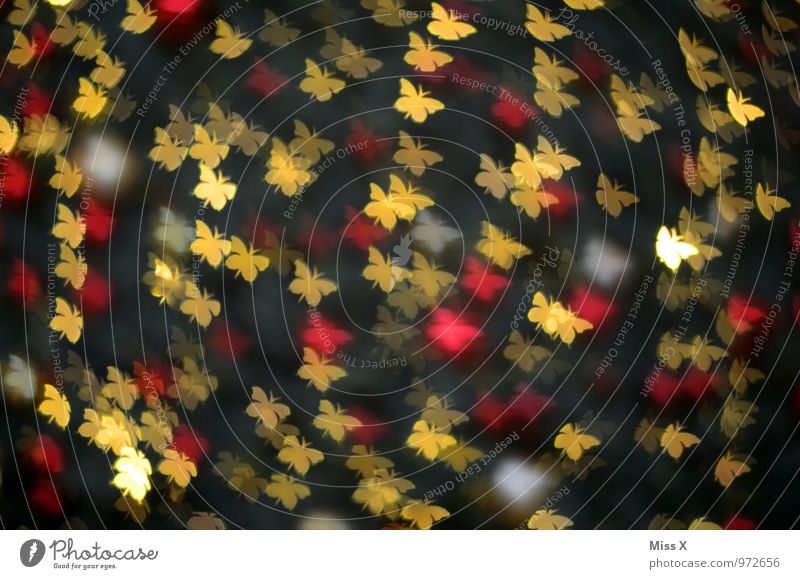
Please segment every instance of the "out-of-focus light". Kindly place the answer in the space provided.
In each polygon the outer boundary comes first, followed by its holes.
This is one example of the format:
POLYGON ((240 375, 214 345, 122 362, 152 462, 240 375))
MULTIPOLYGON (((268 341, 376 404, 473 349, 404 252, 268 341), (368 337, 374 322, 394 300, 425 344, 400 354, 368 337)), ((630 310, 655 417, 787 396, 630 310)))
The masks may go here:
POLYGON ((552 477, 546 471, 536 464, 531 464, 518 457, 504 457, 497 460, 497 464, 491 474, 492 485, 497 496, 503 503, 508 504, 514 503, 512 507, 516 510, 524 510, 539 506, 547 497, 553 484, 552 477))
POLYGON ((677 270, 683 260, 698 254, 699 251, 697 247, 685 241, 682 235, 678 235, 674 229, 670 230, 666 227, 662 226, 657 234, 656 249, 656 253, 660 260, 670 268, 673 272, 677 270))
POLYGON ((120 452, 120 456, 114 464, 114 468, 117 472, 111 484, 121 490, 123 494, 131 497, 140 503, 151 488, 150 477, 152 469, 149 461, 142 452, 132 447, 123 447, 120 452))
POLYGON ((116 190, 118 184, 124 184, 127 176, 130 172, 130 167, 126 166, 126 153, 125 148, 121 141, 112 136, 106 135, 92 135, 85 140, 82 148, 83 152, 79 161, 84 173, 104 189, 112 192, 116 190))
POLYGON ((308 517, 301 520, 299 525, 301 530, 345 530, 349 529, 349 525, 344 521, 340 520, 336 520, 336 516, 342 516, 328 511, 317 511, 309 513, 308 517))
POLYGON ((631 257, 617 245, 608 238, 593 237, 584 246, 579 266, 585 277, 591 280, 591 284, 597 284, 606 289, 613 289, 619 282, 628 268, 632 267, 633 263, 631 257))
POLYGON ((66 6, 72 2, 72 0, 44 0, 49 4, 54 6, 61 7, 66 6))

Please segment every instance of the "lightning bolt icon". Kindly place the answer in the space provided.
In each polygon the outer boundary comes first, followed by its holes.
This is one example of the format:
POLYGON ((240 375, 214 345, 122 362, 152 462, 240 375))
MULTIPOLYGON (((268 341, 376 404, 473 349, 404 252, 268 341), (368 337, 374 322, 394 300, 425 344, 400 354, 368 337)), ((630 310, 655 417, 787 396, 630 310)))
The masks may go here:
POLYGON ((35 542, 31 544, 29 552, 29 562, 31 562, 38 549, 38 544, 35 542))

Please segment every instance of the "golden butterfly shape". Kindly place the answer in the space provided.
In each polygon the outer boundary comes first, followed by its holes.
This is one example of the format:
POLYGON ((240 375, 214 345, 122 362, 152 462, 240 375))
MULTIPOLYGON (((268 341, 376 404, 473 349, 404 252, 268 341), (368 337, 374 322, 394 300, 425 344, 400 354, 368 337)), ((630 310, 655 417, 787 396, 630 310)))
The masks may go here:
POLYGON ((495 162, 488 154, 480 153, 480 172, 476 175, 475 180, 476 184, 485 188, 484 191, 490 194, 499 200, 504 199, 512 187, 515 185, 517 177, 499 162, 495 162))
POLYGON ((169 482, 183 488, 187 487, 193 478, 197 476, 197 467, 186 454, 177 450, 168 447, 164 452, 164 457, 157 467, 158 472, 166 476, 169 482))
POLYGON ((55 314, 50 321, 50 328, 55 332, 59 333, 60 338, 65 338, 70 342, 74 344, 79 340, 83 329, 83 320, 81 312, 77 307, 73 307, 61 297, 56 297, 55 314))
POLYGON ((275 397, 270 393, 269 397, 259 386, 252 386, 252 401, 248 406, 246 410, 247 415, 254 418, 268 429, 272 430, 276 428, 279 423, 291 414, 290 408, 286 405, 279 403, 280 398, 275 397))
POLYGON ((195 187, 193 191, 194 196, 203 201, 203 206, 206 207, 210 205, 215 210, 220 211, 224 208, 228 201, 233 199, 236 193, 236 185, 232 183, 220 172, 216 172, 201 162, 199 166, 200 176, 200 182, 195 187))
POLYGON ((537 189, 541 186, 542 177, 534 160, 534 155, 521 143, 515 143, 515 161, 511 166, 511 172, 516 178, 517 185, 526 185, 531 188, 537 189))
POLYGON ((310 163, 307 158, 291 150, 279 139, 275 138, 272 142, 272 147, 268 167, 268 171, 265 177, 266 182, 279 188, 283 194, 290 197, 295 195, 311 182, 312 174, 309 170, 310 163))
POLYGON ((32 4, 30 0, 13 0, 13 6, 6 17, 7 22, 14 26, 23 27, 34 19, 37 10, 38 4, 32 4))
POLYGON ((533 96, 537 105, 544 109, 547 113, 555 118, 560 118, 564 111, 572 109, 580 104, 580 100, 575 96, 564 91, 562 83, 550 83, 543 79, 538 79, 536 86, 536 91, 533 96))
POLYGON ((455 41, 469 36, 477 32, 477 29, 469 23, 463 21, 457 12, 447 10, 437 2, 431 2, 431 21, 427 24, 427 29, 429 33, 443 40, 455 41))
POLYGON ((558 198, 554 195, 546 192, 545 188, 533 188, 523 183, 511 192, 510 199, 511 203, 525 212, 530 217, 534 219, 538 218, 543 208, 547 208, 558 203, 558 198))
POLYGON ((405 183, 396 174, 390 174, 389 195, 378 185, 370 182, 370 200, 363 212, 389 231, 393 230, 399 220, 411 221, 415 218, 417 211, 433 205, 433 200, 429 197, 418 192, 412 183, 405 183))
POLYGON ((232 236, 230 242, 230 252, 225 261, 225 267, 235 272, 235 277, 241 277, 249 283, 253 283, 260 272, 266 270, 270 264, 270 260, 265 256, 261 255, 260 251, 254 248, 252 244, 248 245, 237 236, 232 236))
POLYGON ((639 143, 643 140, 645 136, 653 133, 661 128, 660 124, 648 117, 643 117, 644 112, 637 112, 633 114, 627 114, 624 112, 616 118, 618 126, 624 135, 633 142, 639 143))
POLYGON ((777 191, 770 188, 768 184, 758 183, 756 187, 756 205, 759 211, 765 219, 772 220, 775 214, 787 208, 791 207, 791 203, 786 199, 777 195, 777 191))
POLYGON ((385 257, 375 248, 370 246, 368 251, 369 255, 368 259, 369 263, 363 270, 362 275, 367 281, 373 281, 372 287, 379 286, 383 292, 390 293, 397 283, 410 278, 412 274, 405 268, 394 264, 394 259, 390 256, 385 257))
POLYGON ((574 424, 568 423, 563 426, 560 430, 554 441, 554 447, 568 457, 571 461, 578 461, 586 451, 600 445, 601 441, 597 438, 584 432, 582 428, 574 424))
POLYGON ((674 229, 670 230, 666 226, 662 226, 657 234, 656 247, 656 253, 661 262, 665 264, 674 272, 678 269, 682 261, 694 255, 698 255, 699 251, 697 247, 685 241, 683 236, 677 234, 674 229))
POLYGON ((375 475, 376 472, 382 470, 387 471, 394 467, 394 463, 389 459, 383 456, 376 455, 373 450, 363 445, 354 445, 352 448, 352 454, 345 462, 346 468, 354 471, 362 478, 369 478, 375 475))
POLYGON ((159 166, 166 169, 171 172, 176 170, 182 163, 188 152, 188 147, 182 145, 180 140, 176 137, 172 137, 167 131, 159 127, 155 127, 155 145, 148 154, 149 158, 155 162, 159 163, 159 166))
POLYGON ((17 142, 19 135, 19 127, 16 121, 7 119, 4 115, 0 115, 0 154, 6 155, 12 152, 17 142))
POLYGON ((639 198, 634 194, 623 190, 623 185, 619 184, 616 180, 612 182, 603 172, 598 176, 596 196, 597 201, 606 211, 610 215, 617 218, 621 213, 623 208, 639 202, 639 198))
POLYGON ((38 407, 39 412, 48 418, 48 422, 54 422, 64 430, 67 426, 70 418, 71 407, 69 402, 64 394, 50 384, 44 384, 43 389, 43 400, 38 407))
POLYGON ((557 510, 551 509, 539 509, 530 517, 527 523, 527 527, 532 530, 562 530, 567 528, 573 526, 573 522, 567 517, 557 514, 557 510))
POLYGON ((645 93, 637 90, 635 86, 631 82, 625 83, 618 75, 614 74, 611 78, 611 94, 612 100, 616 105, 618 114, 627 116, 634 115, 647 107, 655 104, 655 101, 645 93))
POLYGON ((533 162, 542 178, 557 180, 561 179, 563 173, 568 171, 581 165, 580 161, 576 158, 567 154, 564 149, 559 146, 557 142, 555 146, 543 136, 539 135, 537 142, 537 148, 533 158, 533 162))
POLYGON ((305 347, 304 352, 303 363, 297 372, 297 376, 311 384, 318 390, 323 393, 327 391, 332 383, 346 376, 347 372, 343 369, 333 364, 324 356, 318 353, 313 348, 305 347))
POLYGON ((78 190, 83 180, 83 175, 77 163, 73 165, 64 157, 56 154, 55 173, 50 177, 49 186, 64 194, 68 197, 72 197, 78 190))
POLYGON ((124 76, 126 71, 123 62, 117 57, 112 57, 103 51, 98 51, 96 58, 96 66, 90 74, 91 81, 108 89, 115 88, 124 76))
POLYGON ((72 248, 78 248, 83 242, 86 230, 86 224, 80 212, 74 212, 65 204, 59 203, 57 207, 58 213, 58 220, 54 225, 52 229, 53 235, 60 239, 72 248))
POLYGON ((465 414, 457 410, 451 409, 447 400, 435 395, 429 397, 426 403, 426 407, 421 413, 420 418, 439 431, 448 434, 450 433, 453 426, 469 421, 469 417, 465 414))
POLYGON ((337 78, 330 73, 326 67, 318 65, 310 59, 306 59, 306 75, 299 85, 300 90, 310 95, 311 100, 315 98, 321 102, 325 102, 331 99, 333 95, 338 93, 345 88, 346 84, 343 80, 337 78))
POLYGON ((543 11, 533 4, 527 4, 526 21, 525 26, 528 32, 536 39, 543 42, 553 42, 570 35, 571 33, 570 29, 554 20, 549 11, 545 10, 543 11))
POLYGON ((308 305, 314 307, 318 306, 324 296, 331 294, 337 290, 337 285, 333 281, 323 277, 321 273, 315 268, 311 268, 302 260, 299 259, 295 261, 295 278, 288 286, 289 291, 299 296, 299 301, 306 301, 308 305))
POLYGON ((298 38, 300 34, 300 29, 293 27, 286 19, 280 18, 270 10, 264 9, 264 18, 265 24, 261 29, 259 33, 259 39, 274 47, 278 48, 286 45, 292 42, 298 38))
POLYGON ((410 279, 411 284, 417 288, 430 298, 434 298, 438 296, 442 290, 454 283, 456 280, 455 276, 447 272, 439 270, 436 264, 430 262, 420 253, 415 251, 413 254, 413 268, 410 279))
POLYGON ((79 95, 73 103, 73 109, 83 117, 92 119, 97 117, 104 109, 108 101, 106 93, 102 88, 96 86, 88 79, 81 77, 79 80, 79 95))
POLYGON ((268 496, 276 500, 276 503, 291 511, 296 507, 299 501, 310 496, 311 492, 308 486, 303 484, 292 478, 281 474, 272 474, 270 483, 266 485, 265 492, 268 496))
POLYGON ((518 367, 524 372, 528 373, 532 372, 537 363, 548 359, 552 355, 551 351, 541 346, 535 345, 532 339, 526 340, 518 330, 515 330, 509 335, 508 344, 503 351, 503 357, 510 361, 518 367))
POLYGON ((409 522, 413 526, 421 530, 428 530, 437 522, 449 516, 450 512, 441 507, 434 505, 429 501, 422 501, 412 500, 407 503, 401 511, 401 517, 409 522))
POLYGON ((295 138, 289 144, 289 149, 294 152, 304 157, 310 164, 314 164, 318 163, 323 155, 326 155, 334 149, 334 142, 321 138, 315 130, 310 130, 300 119, 295 119, 295 138))
POLYGON ((492 263, 505 270, 509 270, 516 260, 531 254, 531 250, 524 245, 516 241, 513 237, 503 230, 488 222, 483 221, 481 225, 481 238, 476 245, 476 250, 483 255, 492 263))
POLYGON ((418 177, 422 175, 427 167, 431 166, 444 160, 443 157, 434 151, 430 150, 422 143, 421 139, 415 139, 403 130, 399 131, 399 148, 394 155, 393 160, 399 164, 403 165, 414 175, 418 177))
POLYGON ((195 125, 194 141, 188 150, 189 156, 211 169, 217 168, 221 161, 227 157, 229 150, 229 144, 219 141, 216 135, 211 134, 200 124, 195 125))
POLYGON ((434 72, 443 66, 452 62, 454 58, 445 52, 436 49, 439 48, 430 41, 426 41, 419 35, 414 32, 409 32, 409 49, 405 54, 404 61, 418 71, 427 73, 434 72))
POLYGON ((32 58, 36 54, 37 46, 35 40, 29 40, 20 30, 13 30, 13 44, 7 56, 7 61, 21 69, 31 62, 32 58))
POLYGON ((535 63, 532 70, 538 82, 542 82, 552 87, 565 85, 578 79, 579 75, 575 71, 568 67, 562 65, 562 61, 554 56, 549 56, 543 49, 536 47, 534 53, 534 59, 535 63))
POLYGON ((313 425, 324 433, 332 438, 337 442, 344 440, 345 435, 358 427, 362 426, 362 422, 355 417, 348 415, 344 409, 337 405, 335 407, 329 400, 320 400, 319 409, 320 414, 315 417, 313 421, 313 425))
POLYGON ((677 421, 667 426, 661 435, 660 444, 661 448, 671 457, 677 460, 681 458, 685 450, 694 446, 700 442, 699 438, 689 432, 684 431, 683 427, 677 421))
POLYGON ((456 444, 456 439, 450 435, 442 432, 438 429, 430 425, 423 420, 417 420, 413 426, 413 433, 407 438, 407 443, 410 448, 417 450, 417 454, 422 454, 427 460, 431 461, 435 460, 443 450, 456 444))
POLYGON ((745 460, 731 452, 727 452, 717 462, 714 472, 715 480, 720 483, 723 487, 727 488, 733 483, 735 479, 751 471, 745 460))
POLYGON ((341 56, 338 57, 335 64, 337 68, 351 78, 360 79, 364 79, 381 68, 383 64, 380 60, 367 56, 366 50, 362 47, 358 47, 346 38, 343 38, 341 45, 341 56))
POLYGON ((757 119, 765 116, 764 110, 757 106, 749 103, 750 98, 745 98, 741 93, 729 88, 727 92, 727 103, 729 111, 734 120, 742 126, 746 127, 748 123, 757 119))
POLYGON ((394 108, 399 112, 404 114, 406 119, 410 119, 417 123, 422 123, 431 115, 445 108, 445 104, 438 100, 428 96, 429 93, 425 91, 421 87, 415 87, 411 82, 404 78, 400 78, 400 97, 394 102, 394 108))
POLYGON ((218 316, 221 311, 221 303, 213 298, 213 294, 211 294, 204 288, 201 294, 200 289, 193 285, 192 290, 187 292, 187 297, 181 302, 180 311, 189 317, 189 322, 196 321, 202 327, 207 328, 210 324, 214 317, 218 316))
POLYGON ((75 251, 69 247, 68 243, 62 243, 60 249, 60 259, 53 272, 60 278, 65 280, 65 284, 71 285, 74 289, 78 290, 82 289, 86 279, 88 268, 85 258, 82 252, 75 251))
POLYGON ((651 454, 655 453, 660 446, 660 439, 664 429, 655 425, 647 418, 643 418, 639 423, 634 433, 634 441, 647 452, 651 454))
POLYGON ((231 242, 225 239, 215 226, 213 230, 202 220, 196 220, 195 237, 190 246, 191 251, 195 254, 200 256, 201 260, 216 268, 222 263, 224 257, 230 253, 231 246, 231 242))
POLYGON ((68 12, 58 12, 55 29, 51 33, 50 39, 55 43, 62 46, 66 46, 72 43, 77 37, 79 33, 79 28, 77 22, 71 18, 68 12))
POLYGON ((120 24, 122 29, 133 34, 141 34, 147 31, 157 21, 157 13, 149 5, 145 7, 137 0, 127 0, 127 8, 126 15, 122 20, 120 24))
POLYGON ((324 460, 324 455, 318 450, 311 448, 311 444, 303 439, 299 440, 294 436, 287 436, 284 441, 284 445, 277 455, 277 459, 282 463, 286 464, 301 476, 305 476, 308 472, 310 467, 324 460))
POLYGON ((138 502, 143 501, 147 493, 151 488, 150 476, 153 472, 149 461, 141 451, 131 447, 126 447, 121 450, 119 457, 113 466, 117 473, 111 483, 122 492, 123 496, 128 496, 138 502))
POLYGON ((210 51, 224 59, 234 59, 239 57, 249 49, 253 41, 245 36, 238 28, 234 28, 223 19, 216 19, 216 38, 210 43, 210 51))

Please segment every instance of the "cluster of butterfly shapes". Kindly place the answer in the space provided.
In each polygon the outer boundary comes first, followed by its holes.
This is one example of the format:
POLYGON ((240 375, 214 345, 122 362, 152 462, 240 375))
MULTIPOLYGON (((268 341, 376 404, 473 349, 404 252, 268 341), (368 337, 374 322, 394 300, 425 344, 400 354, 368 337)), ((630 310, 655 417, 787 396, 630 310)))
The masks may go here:
MULTIPOLYGON (((192 411, 211 396, 219 382, 203 364, 199 346, 175 325, 170 348, 176 367, 173 383, 155 388, 159 395, 142 395, 155 380, 151 371, 136 362, 132 376, 110 365, 102 382, 73 350, 64 377, 78 388, 78 399, 88 404, 77 432, 101 450, 115 455, 113 484, 123 493, 116 506, 141 522, 146 518, 154 468, 143 449, 153 452, 168 495, 177 502, 198 473, 196 459, 171 443, 180 422, 172 402, 192 411)), ((318 178, 312 168, 336 146, 297 118, 292 137, 284 140, 210 101, 202 124, 171 104, 168 125, 157 127, 149 158, 169 173, 196 162, 197 183, 191 194, 205 207, 221 213, 235 197, 237 187, 220 167, 232 150, 249 157, 269 149, 263 180, 286 197, 298 196, 318 178)), ((190 252, 211 268, 225 267, 248 284, 273 267, 282 277, 295 271, 287 290, 314 309, 339 287, 268 231, 257 246, 197 219, 193 227, 172 210, 164 210, 162 229, 154 237, 171 251, 151 254, 144 280, 154 298, 206 329, 221 312, 222 304, 187 273, 180 257, 190 252)), ((287 471, 262 478, 252 465, 231 452, 220 452, 214 470, 234 490, 253 502, 263 494, 290 511, 312 491, 301 479, 326 457, 289 420, 292 410, 273 394, 253 385, 246 413, 256 421, 256 433, 271 445, 287 471)), ((22 125, 0 115, 0 152, 53 157, 54 170, 48 184, 61 196, 52 233, 61 243, 55 274, 74 290, 83 288, 88 270, 82 247, 86 233, 85 217, 68 205, 85 181, 80 166, 65 156, 70 132, 53 114, 27 116, 22 125)), ((387 296, 386 306, 379 306, 376 327, 391 350, 400 351, 418 334, 410 324, 422 309, 431 309, 457 280, 421 251, 412 252, 409 266, 369 245, 362 276, 387 296)), ((89 23, 73 18, 66 1, 52 0, 54 25, 48 40, 92 66, 78 81, 72 107, 80 120, 128 119, 136 103, 118 89, 126 73, 125 63, 107 52, 106 37, 89 23)), ((741 92, 756 80, 731 66, 720 66, 718 53, 680 28, 677 34, 689 80, 703 93, 697 97, 697 118, 708 131, 730 143, 742 136, 747 126, 766 114, 741 92), (717 85, 726 85, 725 105, 715 104, 711 97, 717 85)), ((534 150, 516 142, 510 167, 484 153, 474 182, 502 203, 505 199, 531 220, 560 201, 547 187, 581 164, 558 144, 540 135, 534 150)), ((382 515, 395 522, 427 529, 449 514, 444 508, 408 495, 416 486, 398 474, 393 461, 358 443, 345 463, 360 479, 351 499, 375 516, 382 515)), ((677 230, 664 227, 657 233, 656 254, 673 273, 660 275, 658 294, 669 310, 686 304, 706 263, 722 253, 707 242, 715 227, 683 207, 677 230), (694 273, 688 284, 674 276, 685 261, 694 273)), ((453 428, 470 418, 450 407, 446 399, 419 382, 405 401, 421 415, 407 438, 408 448, 428 461, 441 461, 459 473, 484 454, 454 434, 453 428)), ((320 55, 329 66, 307 58, 299 90, 318 102, 328 101, 345 88, 347 79, 365 79, 384 63, 330 28, 320 55)), ((738 160, 703 136, 694 157, 684 159, 685 184, 697 197, 713 191, 721 218, 733 224, 754 202, 737 194, 728 184, 738 160)), ((638 87, 612 74, 609 88, 618 127, 635 144, 661 128, 648 112, 662 113, 670 103, 669 95, 643 72, 638 87)), ((364 214, 388 232, 402 222, 411 224, 435 200, 403 171, 371 184, 364 214)), ((580 75, 538 45, 533 52, 534 102, 554 119, 581 105, 579 99, 567 91, 580 75)), ((775 88, 785 88, 800 107, 800 90, 775 60, 796 50, 782 35, 797 26, 764 2, 763 42, 772 56, 760 56, 767 80, 775 88)), ((536 329, 567 345, 594 326, 567 306, 538 291, 527 317, 536 329)), ((753 422, 757 406, 743 398, 749 385, 764 378, 744 360, 733 360, 728 377, 734 396, 726 396, 719 428, 730 438, 753 422)), ((667 332, 659 346, 659 355, 673 371, 686 361, 704 373, 726 356, 726 350, 699 336, 686 343, 667 332)), ((676 421, 662 425, 644 417, 633 438, 647 453, 662 450, 676 460, 701 440, 676 421)), ((504 272, 533 251, 495 225, 482 221, 475 251, 504 272)), ((8 61, 20 69, 30 66, 42 47, 25 32, 40 8, 27 0, 15 0, 7 21, 15 27, 8 61)), ((421 85, 401 77, 394 110, 417 125, 446 107, 421 85)), ((312 347, 305 347, 297 376, 326 396, 333 383, 347 377, 347 371, 312 347)), ((601 433, 570 422, 561 428, 552 446, 576 466, 587 464, 587 451, 601 446, 601 433)), ((402 129, 393 159, 416 180, 444 157, 402 129)), ((403 60, 417 73, 434 73, 454 58, 418 32, 411 32, 403 60)), ((313 426, 338 444, 363 423, 341 406, 322 397, 313 426)), ((456 42, 477 33, 477 29, 434 1, 426 32, 441 41, 456 42)), ((221 59, 237 59, 252 49, 253 39, 219 18, 209 50, 221 59)), ((601 173, 597 181, 596 201, 613 218, 641 200, 613 178, 601 173)), ((419 17, 400 0, 361 0, 375 22, 392 28, 412 25, 419 17)), ((552 352, 514 330, 503 355, 526 373, 552 352)), ((58 296, 49 327, 73 345, 81 339, 83 320, 80 308, 58 296)), ((571 30, 532 4, 527 5, 526 30, 541 42, 552 43, 571 36, 571 30)), ((39 411, 62 429, 70 424, 71 403, 63 392, 45 383, 39 411)), ((257 38, 279 48, 297 40, 302 31, 265 9, 265 24, 257 38)), ((145 34, 157 20, 155 11, 135 0, 127 0, 127 13, 119 25, 126 34, 145 34)), ((716 462, 715 477, 725 487, 750 470, 747 459, 731 449, 716 462)), ((766 183, 757 184, 754 203, 765 220, 791 205, 766 183)), ((717 318, 717 336, 728 345, 736 336, 753 330, 728 310, 717 318)), ((573 521, 544 508, 530 517, 529 528, 567 528, 573 521)), ((726 21, 733 16, 723 0, 694 0, 697 7, 708 19, 726 21)), ((572 10, 592 10, 603 6, 603 0, 564 0, 572 10)), ((225 526, 213 513, 197 513, 191 520, 198 526, 225 526)), ((780 142, 787 150, 800 139, 798 133, 780 126, 780 142)), ((713 303, 713 291, 705 286, 700 303, 713 303)), ((714 524, 698 518, 688 528, 710 528, 714 524)))

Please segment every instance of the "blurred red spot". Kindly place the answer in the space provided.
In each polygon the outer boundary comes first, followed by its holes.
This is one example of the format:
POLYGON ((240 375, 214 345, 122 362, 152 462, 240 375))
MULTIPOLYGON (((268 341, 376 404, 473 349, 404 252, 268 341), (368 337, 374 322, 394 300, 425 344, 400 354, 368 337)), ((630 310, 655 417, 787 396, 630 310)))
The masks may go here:
POLYGON ((556 181, 550 180, 545 180, 542 185, 543 190, 556 197, 559 202, 549 205, 546 210, 549 216, 555 219, 563 218, 570 213, 571 209, 575 206, 578 199, 578 194, 572 189, 556 181))
POLYGON ((384 228, 377 225, 370 219, 359 213, 355 208, 349 206, 345 208, 347 224, 342 234, 343 238, 349 241, 362 250, 366 251, 369 247, 377 244, 388 236, 388 231, 384 228))
POLYGON ((736 515, 728 518, 722 527, 727 530, 756 530, 756 522, 744 516, 736 515))
POLYGON ((213 323, 210 333, 209 340, 209 345, 212 351, 218 355, 232 360, 239 359, 247 353, 250 349, 252 344, 247 335, 224 323, 224 321, 218 321, 213 323))
POLYGON ((107 311, 109 304, 109 295, 110 287, 106 278, 93 268, 88 268, 87 273, 83 287, 75 293, 80 295, 83 309, 87 313, 101 313, 107 311))
POLYGON ((166 390, 163 378, 154 370, 150 370, 138 361, 133 361, 133 372, 134 376, 133 381, 137 386, 141 395, 150 404, 154 403, 156 399, 162 396, 166 390))
POLYGON ((351 406, 348 413, 358 419, 364 425, 351 431, 350 436, 354 443, 369 446, 373 444, 388 432, 388 426, 382 423, 379 418, 368 410, 361 406, 351 406))
POLYGON ((173 442, 176 450, 185 454, 196 464, 201 461, 210 448, 208 440, 200 434, 199 434, 190 427, 182 424, 175 427, 173 434, 173 442))
POLYGON ((461 286, 471 291, 473 296, 479 300, 486 302, 492 301, 498 293, 508 286, 509 280, 476 257, 470 256, 466 259, 465 272, 460 281, 461 286))
POLYGON ((37 482, 29 494, 30 501, 37 510, 49 516, 54 517, 61 513, 60 496, 53 484, 48 478, 37 482))
POLYGON ((113 218, 109 210, 104 207, 91 198, 88 203, 89 207, 86 213, 86 239, 98 243, 104 243, 109 240, 113 223, 113 218))
POLYGON ((659 373, 658 369, 653 370, 645 387, 649 389, 649 396, 652 402, 660 406, 683 403, 687 401, 694 402, 706 397, 711 393, 714 382, 712 375, 692 367, 680 379, 673 374, 663 370, 659 373))
POLYGON ((481 330, 466 320, 463 314, 459 317, 454 311, 444 308, 438 308, 433 313, 431 322, 427 324, 426 331, 428 337, 437 349, 450 356, 462 353, 469 348, 476 345, 476 339, 482 335, 481 330))
POLYGON ((254 65, 248 77, 247 84, 248 88, 258 95, 267 98, 276 94, 282 90, 288 80, 287 76, 271 68, 259 59, 254 65))
POLYGON ((27 463, 37 471, 40 475, 47 475, 48 471, 53 474, 57 474, 63 471, 65 462, 63 452, 56 442, 50 436, 44 435, 40 435, 31 439, 25 457, 27 463))
POLYGON ((513 132, 517 131, 523 128, 531 118, 537 116, 539 112, 536 108, 529 104, 525 98, 518 94, 504 87, 500 87, 497 92, 491 110, 493 118, 506 129, 513 132))
POLYGON ((38 275, 22 260, 18 258, 13 259, 11 274, 8 281, 8 287, 10 294, 19 300, 27 303, 31 303, 38 299, 42 292, 41 284, 38 275))
POLYGON ((36 115, 43 116, 49 112, 52 104, 52 96, 37 85, 31 82, 26 85, 27 91, 22 109, 22 116, 26 117, 36 115))
POLYGON ((54 45, 51 40, 51 32, 40 23, 35 21, 31 25, 31 36, 35 44, 35 50, 36 58, 44 59, 52 53, 54 48, 54 45))
POLYGON ((355 151, 353 154, 362 161, 367 162, 371 162, 384 153, 390 146, 390 141, 366 127, 360 119, 353 119, 350 123, 350 132, 346 138, 345 145, 355 151))
POLYGON ((575 45, 574 56, 574 66, 571 67, 580 74, 582 79, 585 79, 596 85, 603 84, 612 72, 612 67, 584 44, 580 43, 575 45))
POLYGON ((748 332, 753 329, 753 325, 765 316, 765 311, 755 305, 752 301, 748 304, 748 300, 744 296, 734 295, 729 299, 726 313, 730 324, 736 333, 740 334, 748 332))
POLYGON ((15 157, 5 157, 5 177, 0 183, 0 192, 8 202, 13 205, 19 204, 26 199, 29 190, 33 189, 32 175, 26 163, 15 157))
POLYGON ((338 327, 333 321, 329 320, 317 312, 308 312, 305 326, 301 329, 300 336, 301 344, 305 347, 310 347, 323 355, 329 356, 331 352, 339 350, 346 344, 352 341, 353 337, 350 333, 338 327))
POLYGON ((616 309, 611 301, 599 292, 590 290, 585 286, 580 286, 573 291, 571 298, 568 303, 569 307, 574 311, 582 318, 587 320, 593 324, 595 328, 599 327, 606 315, 610 317, 615 314, 616 309))

